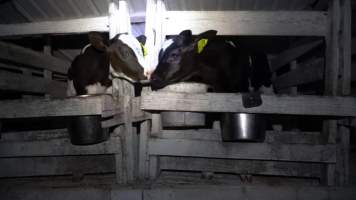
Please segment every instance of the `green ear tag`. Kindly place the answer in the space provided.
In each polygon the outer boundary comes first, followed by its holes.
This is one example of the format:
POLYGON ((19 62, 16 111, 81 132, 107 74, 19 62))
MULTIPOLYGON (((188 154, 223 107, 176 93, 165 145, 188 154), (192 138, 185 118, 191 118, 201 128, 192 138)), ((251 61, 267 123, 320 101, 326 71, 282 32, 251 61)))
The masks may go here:
POLYGON ((208 39, 202 39, 198 41, 198 54, 200 54, 204 49, 208 42, 208 39))
POLYGON ((143 50, 143 56, 146 57, 148 53, 148 50, 146 46, 144 46, 141 42, 140 44, 143 50))

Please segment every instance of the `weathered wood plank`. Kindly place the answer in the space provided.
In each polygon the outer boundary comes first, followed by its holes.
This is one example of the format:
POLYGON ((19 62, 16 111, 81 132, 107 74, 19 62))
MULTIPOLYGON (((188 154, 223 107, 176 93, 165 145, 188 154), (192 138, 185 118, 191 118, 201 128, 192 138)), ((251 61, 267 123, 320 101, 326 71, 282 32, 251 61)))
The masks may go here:
POLYGON ((61 99, 52 99, 48 100, 44 99, 36 100, 11 100, 1 101, 0 108, 0 118, 22 118, 50 116, 66 116, 89 115, 105 115, 106 112, 110 112, 110 113, 114 111, 118 113, 120 112, 120 107, 113 100, 111 96, 107 95, 97 95, 99 96, 84 97, 77 97, 61 99))
MULTIPOLYGON (((282 131, 266 131, 265 142, 271 144, 322 144, 321 138, 319 132, 304 132, 282 131)), ((161 135, 157 137, 164 139, 181 139, 198 140, 205 141, 203 140, 217 141, 221 141, 220 128, 219 130, 211 129, 201 129, 197 130, 195 129, 193 130, 163 130, 161 135)))
POLYGON ((203 141, 180 139, 151 139, 149 142, 149 155, 176 156, 200 157, 213 158, 242 159, 272 160, 287 161, 318 162, 335 163, 335 152, 336 148, 335 145, 308 145, 296 144, 298 145, 290 144, 272 144, 274 145, 263 143, 223 143, 215 141, 203 141))
POLYGON ((239 174, 270 175, 285 176, 308 177, 320 177, 323 168, 323 164, 313 163, 282 162, 276 161, 267 161, 245 160, 218 159, 206 158, 177 157, 161 156, 159 161, 160 163, 160 170, 171 170, 194 171, 208 171, 212 172, 233 173, 239 174))
POLYGON ((148 120, 147 120, 140 124, 139 144, 139 154, 138 171, 139 169, 138 174, 139 179, 143 180, 148 177, 148 170, 149 162, 148 158, 149 158, 147 153, 148 153, 147 147, 148 143, 148 139, 150 128, 150 124, 148 120))
POLYGON ((0 36, 12 36, 21 35, 44 34, 52 34, 75 33, 81 33, 93 31, 98 31, 103 32, 108 31, 108 19, 105 15, 105 17, 99 17, 78 19, 74 19, 58 21, 48 21, 27 23, 13 24, 4 24, 0 25, 0 36))
POLYGON ((46 140, 63 138, 67 138, 69 137, 67 129, 51 129, 49 130, 38 130, 30 131, 10 132, 3 132, 1 136, 1 141, 31 141, 46 140))
POLYGON ((339 41, 340 23, 341 16, 340 11, 340 0, 334 0, 330 1, 329 10, 330 15, 329 20, 329 33, 326 38, 326 56, 325 79, 324 78, 325 85, 325 95, 337 95, 338 83, 338 77, 340 66, 340 45, 339 41))
POLYGON ((114 166, 114 159, 113 155, 97 155, 93 156, 74 156, 52 157, 33 157, 11 158, 0 158, 0 177, 16 177, 39 176, 64 175, 70 175, 75 172, 79 172, 82 174, 105 173, 111 173, 115 171, 114 166))
POLYGON ((317 41, 312 42, 305 44, 296 46, 296 47, 288 49, 284 51, 278 55, 269 62, 271 63, 270 65, 271 71, 275 71, 292 61, 296 59, 314 48, 315 48, 323 43, 323 40, 319 40, 317 41))
POLYGON ((343 0, 342 9, 341 7, 342 19, 342 39, 341 43, 342 49, 342 53, 341 57, 343 66, 342 67, 342 78, 343 76, 340 86, 341 84, 341 94, 344 95, 348 95, 350 94, 351 86, 351 43, 352 45, 351 38, 351 16, 352 10, 350 0, 343 0))
POLYGON ((325 36, 327 33, 327 12, 303 11, 167 11, 164 17, 165 18, 164 25, 166 28, 166 35, 177 35, 181 30, 190 29, 196 34, 211 29, 218 30, 218 34, 223 35, 243 35, 294 36, 325 36))
POLYGON ((14 73, 4 71, 0 71, 0 88, 4 90, 12 90, 26 92, 40 93, 43 94, 47 93, 54 97, 65 97, 66 95, 66 83, 52 80, 39 77, 14 73))
POLYGON ((262 95, 263 104, 261 106, 250 108, 244 108, 242 102, 242 95, 240 94, 213 93, 199 94, 176 93, 164 92, 153 92, 142 97, 141 108, 145 110, 177 111, 213 112, 234 112, 257 113, 282 114, 307 115, 345 116, 356 116, 356 99, 349 97, 335 97, 309 96, 282 96, 262 95))
POLYGON ((72 145, 68 139, 55 139, 47 141, 37 141, 15 142, 0 142, 0 157, 20 157, 43 156, 53 156, 76 155, 85 155, 108 154, 113 154, 118 153, 121 149, 121 144, 119 138, 113 137, 107 141, 99 144, 94 145, 82 146, 78 146, 72 145))
POLYGON ((327 199, 332 200, 344 200, 353 199, 356 194, 355 187, 321 187, 305 186, 301 187, 285 186, 268 186, 254 185, 232 186, 215 186, 197 186, 174 188, 160 188, 145 190, 143 192, 143 199, 148 200, 164 199, 167 200, 214 200, 218 199, 231 200, 241 199, 258 200, 264 199, 265 200, 284 200, 288 199, 295 200, 323 200, 327 199))
MULTIPOLYGON (((25 48, 15 45, 3 42, 0 42, 0 59, 9 60, 16 63, 27 65, 60 73, 65 74, 67 74, 67 71, 70 66, 70 63, 64 60, 38 52, 25 48)), ((31 29, 36 30, 32 26, 31 29)), ((2 30, 1 27, 0 30, 2 30)))
POLYGON ((299 64, 297 69, 291 71, 280 76, 275 79, 274 85, 277 90, 303 84, 310 83, 316 81, 318 81, 323 80, 324 72, 324 59, 320 58, 303 64, 299 64))

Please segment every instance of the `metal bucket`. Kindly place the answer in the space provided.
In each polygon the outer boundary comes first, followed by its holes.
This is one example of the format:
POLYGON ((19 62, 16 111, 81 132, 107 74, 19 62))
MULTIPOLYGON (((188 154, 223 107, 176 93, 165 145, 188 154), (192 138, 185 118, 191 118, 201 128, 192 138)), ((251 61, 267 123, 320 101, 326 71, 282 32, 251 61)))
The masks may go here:
POLYGON ((266 123, 265 116, 262 114, 235 113, 223 113, 221 121, 221 135, 224 142, 244 141, 257 142, 263 142, 265 137, 266 123))
POLYGON ((89 115, 87 116, 77 116, 72 118, 69 122, 68 126, 68 130, 70 138, 72 144, 77 145, 87 145, 96 144, 105 141, 109 138, 109 130, 107 129, 103 129, 101 126, 101 116, 97 115, 89 115))
MULTIPOLYGON (((203 113, 191 112, 163 112, 161 113, 162 119, 162 126, 165 127, 195 127, 204 126, 205 124, 205 114, 203 113)), ((208 87, 206 84, 198 83, 189 83, 181 82, 183 83, 178 83, 167 86, 159 91, 173 92, 196 93, 203 93, 207 92, 208 87)))

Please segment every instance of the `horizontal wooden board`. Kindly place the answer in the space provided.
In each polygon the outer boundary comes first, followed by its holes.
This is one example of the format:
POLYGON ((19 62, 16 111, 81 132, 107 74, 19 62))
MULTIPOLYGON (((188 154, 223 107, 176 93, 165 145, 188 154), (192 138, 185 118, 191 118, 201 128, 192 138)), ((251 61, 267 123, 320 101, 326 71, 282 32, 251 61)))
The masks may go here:
POLYGON ((17 177, 40 176, 63 175, 71 175, 77 173, 82 174, 105 173, 111 173, 115 172, 114 155, 96 155, 94 156, 74 156, 52 157, 32 157, 10 158, 0 158, 0 177, 17 177))
POLYGON ((193 171, 198 171, 202 172, 206 171, 211 172, 232 173, 241 174, 266 175, 288 176, 305 177, 321 177, 322 174, 323 164, 317 163, 304 163, 290 162, 268 161, 242 160, 221 159, 203 158, 180 157, 166 156, 161 156, 159 159, 159 168, 162 170, 170 170, 193 171))
POLYGON ((356 116, 356 98, 348 97, 339 97, 317 96, 308 95, 302 96, 286 96, 262 95, 263 104, 261 106, 250 108, 244 108, 242 102, 242 94, 224 93, 189 94, 187 93, 155 92, 153 92, 142 97, 141 108, 145 110, 174 111, 213 112, 231 112, 254 113, 282 114, 303 115, 337 116, 356 116))
MULTIPOLYGON (((278 144, 321 144, 320 132, 305 132, 299 131, 301 132, 285 131, 266 131, 265 142, 271 144, 275 143, 278 144)), ((219 130, 211 129, 192 129, 188 130, 163 130, 161 135, 156 136, 163 139, 181 139, 198 140, 202 140, 221 141, 220 128, 219 130)))
POLYGON ((103 32, 109 30, 108 23, 108 17, 104 17, 86 18, 78 19, 74 19, 58 21, 54 21, 34 22, 30 23, 10 24, 4 24, 0 25, 0 36, 13 36, 20 35, 43 34, 53 34, 76 33, 81 33, 93 31, 98 31, 103 32))
POLYGON ((10 90, 24 92, 28 92, 44 94, 49 94, 54 97, 65 97, 66 93, 67 83, 63 82, 56 81, 40 77, 25 75, 17 73, 13 73, 0 70, 0 89, 5 90, 10 90))
POLYGON ((0 157, 21 157, 44 156, 54 156, 77 155, 86 155, 109 154, 113 154, 121 152, 121 145, 119 137, 111 137, 108 141, 94 145, 88 145, 84 146, 72 145, 68 138, 55 139, 46 141, 27 141, 5 142, 0 142, 0 157))
POLYGON ((324 76, 324 59, 319 58, 319 59, 314 60, 307 63, 305 63, 298 65, 297 69, 293 70, 278 77, 276 79, 274 82, 274 86, 277 90, 290 87, 299 85, 323 80, 324 76))
MULTIPOLYGON (((3 42, 0 42, 0 59, 8 60, 16 63, 48 70, 64 74, 67 74, 67 71, 70 66, 70 62, 51 56, 29 49, 12 44, 3 42)), ((35 28, 31 26, 31 29, 35 30, 35 28)), ((1 27, 0 30, 2 30, 1 27)))
POLYGON ((224 143, 217 141, 204 141, 181 139, 155 139, 151 138, 149 142, 149 155, 174 156, 199 157, 212 158, 241 159, 271 160, 282 161, 318 162, 334 163, 336 158, 335 157, 336 149, 335 145, 314 145, 292 144, 278 144, 254 143, 224 143))
POLYGON ((194 35, 210 29, 218 30, 218 35, 255 35, 278 36, 326 36, 328 28, 327 12, 307 11, 166 11, 164 18, 165 18, 163 27, 166 35, 178 35, 182 30, 191 29, 194 35))
POLYGON ((277 55, 275 58, 271 59, 270 64, 271 71, 275 71, 284 66, 285 65, 289 64, 292 61, 298 58, 311 50, 319 46, 323 43, 323 40, 319 40, 317 41, 312 42, 305 44, 299 45, 295 47, 288 49, 277 55))
POLYGON ((110 114, 119 113, 121 109, 119 104, 114 101, 112 97, 108 95, 96 95, 98 96, 82 97, 73 97, 69 98, 57 99, 17 100, 11 100, 1 101, 0 106, 0 118, 19 118, 42 117, 67 116, 90 115, 101 115, 105 116, 109 113, 110 114))
POLYGON ((211 186, 183 186, 179 188, 175 187, 157 188, 148 189, 143 191, 143 200, 155 200, 159 199, 172 200, 214 200, 218 199, 229 200, 243 199, 254 200, 306 200, 341 200, 339 199, 346 200, 353 199, 356 194, 356 191, 354 187, 326 187, 304 186, 291 186, 269 185, 250 185, 246 184, 241 186, 235 186, 227 185, 219 186, 215 185, 211 186))

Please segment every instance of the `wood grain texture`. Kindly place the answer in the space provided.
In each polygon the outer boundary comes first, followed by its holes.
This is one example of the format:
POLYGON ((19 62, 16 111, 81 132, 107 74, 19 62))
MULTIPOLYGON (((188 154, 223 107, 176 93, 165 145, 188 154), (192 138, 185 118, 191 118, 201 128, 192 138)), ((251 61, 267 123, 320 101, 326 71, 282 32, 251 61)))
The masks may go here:
POLYGON ((67 85, 65 82, 61 82, 48 79, 29 75, 24 74, 14 73, 4 71, 0 71, 0 88, 4 90, 11 90, 25 92, 29 92, 43 94, 47 93, 54 97, 65 97, 66 95, 66 91, 67 85))
POLYGON ((87 32, 94 31, 104 32, 109 30, 108 25, 108 17, 103 17, 86 18, 78 19, 74 19, 58 21, 48 21, 27 23, 13 24, 4 24, 0 25, 0 36, 10 36, 23 35, 46 34, 64 34, 79 33, 83 33, 87 32))
POLYGON ((0 114, 0 118, 21 118, 42 117, 67 116, 90 115, 105 115, 106 112, 112 113, 113 111, 118 112, 120 111, 120 108, 115 105, 111 96, 107 95, 97 95, 99 96, 84 97, 76 97, 61 99, 51 99, 47 100, 45 99, 23 100, 11 100, 1 101, 0 108, 1 112, 0 114))
POLYGON ((313 82, 323 80, 324 74, 324 59, 320 58, 316 59, 307 63, 299 64, 297 69, 295 69, 276 78, 274 82, 274 86, 277 90, 290 87, 313 82))
POLYGON ((17 177, 40 176, 63 175, 71 175, 75 172, 80 172, 81 174, 110 173, 115 172, 114 165, 115 167, 113 155, 101 155, 89 156, 83 155, 85 156, 74 156, 52 157, 33 157, 11 158, 0 158, 0 177, 17 177))
POLYGON ((165 19, 164 24, 166 32, 166 35, 177 35, 181 30, 190 29, 196 34, 211 29, 218 30, 218 35, 254 35, 277 36, 325 36, 327 33, 327 12, 303 11, 167 11, 164 17, 165 19))
MULTIPOLYGON (((310 145, 317 144, 322 144, 320 137, 320 132, 304 132, 282 131, 266 131, 265 143, 272 144, 312 144, 310 145)), ((158 136, 159 138, 164 139, 186 139, 190 140, 211 141, 221 141, 220 128, 219 130, 211 129, 205 129, 183 130, 163 130, 161 135, 158 136)))
POLYGON ((0 157, 21 157, 44 156, 54 156, 77 155, 85 155, 108 154, 113 154, 118 153, 121 149, 121 144, 119 138, 115 137, 108 140, 108 141, 98 144, 94 145, 80 146, 72 145, 68 138, 60 139, 55 139, 47 141, 37 141, 15 142, 0 142, 0 157))
POLYGON ((273 71, 273 72, 279 69, 285 65, 296 59, 309 51, 315 48, 323 43, 323 40, 320 40, 312 42, 305 44, 299 45, 295 47, 288 49, 277 55, 275 58, 271 59, 270 64, 271 71, 273 71))
MULTIPOLYGON (((17 63, 30 66, 35 67, 42 69, 46 69, 55 72, 61 73, 63 74, 67 74, 67 71, 70 66, 70 62, 51 56, 29 49, 15 45, 3 42, 0 42, 0 59, 8 60, 17 63)), ((0 30, 2 30, 1 27, 0 30)))
POLYGON ((281 162, 273 161, 244 160, 219 159, 205 158, 178 157, 160 156, 160 170, 170 170, 193 171, 204 171, 217 172, 228 173, 262 175, 292 176, 301 177, 320 177, 323 168, 322 164, 314 163, 281 162))
POLYGON ((282 96, 262 95, 263 104, 258 107, 248 108, 244 108, 242 104, 242 95, 240 94, 213 93, 199 94, 176 93, 162 92, 153 92, 142 97, 141 108, 145 110, 177 111, 213 112, 234 112, 257 113, 282 114, 304 115, 349 116, 356 116, 356 99, 349 97, 335 97, 309 96, 282 96))
POLYGON ((213 141, 203 141, 180 139, 155 139, 151 138, 149 142, 149 155, 176 156, 200 157, 213 158, 238 159, 272 160, 287 161, 316 162, 335 163, 335 152, 336 148, 335 145, 306 145, 272 144, 274 145, 263 143, 241 143, 237 144, 233 143, 224 143, 213 141))

